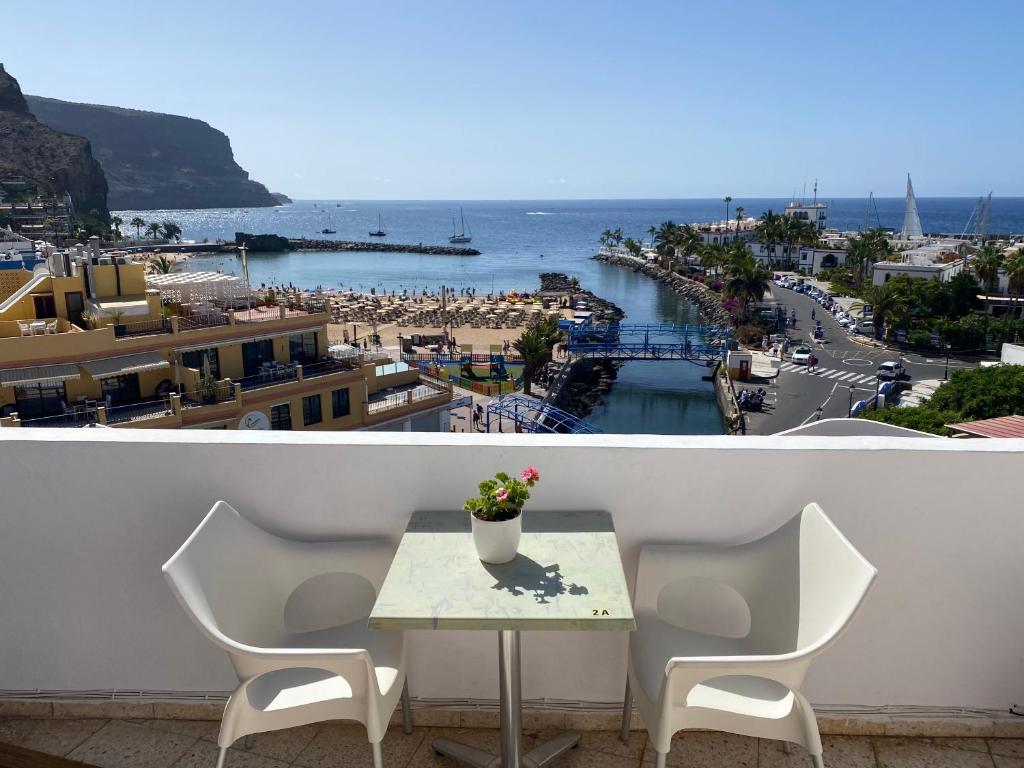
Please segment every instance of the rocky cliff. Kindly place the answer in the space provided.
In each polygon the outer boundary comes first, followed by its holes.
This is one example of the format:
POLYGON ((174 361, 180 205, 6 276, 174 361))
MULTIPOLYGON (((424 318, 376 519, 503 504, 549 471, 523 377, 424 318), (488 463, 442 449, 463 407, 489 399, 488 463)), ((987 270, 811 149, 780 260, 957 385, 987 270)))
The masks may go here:
POLYGON ((79 135, 72 135, 38 121, 31 113, 18 83, 0 64, 0 177, 23 176, 33 181, 42 189, 54 194, 69 193, 79 214, 88 214, 94 210, 101 221, 108 218, 107 196, 108 186, 102 168, 93 156, 89 141, 79 135))
POLYGON ((108 106, 75 103, 28 95, 28 107, 41 123, 62 131, 72 131, 88 138, 110 184, 109 203, 113 210, 129 210, 234 207, 270 207, 279 203, 263 185, 250 179, 248 173, 235 162, 228 137, 203 121, 179 116, 108 106))

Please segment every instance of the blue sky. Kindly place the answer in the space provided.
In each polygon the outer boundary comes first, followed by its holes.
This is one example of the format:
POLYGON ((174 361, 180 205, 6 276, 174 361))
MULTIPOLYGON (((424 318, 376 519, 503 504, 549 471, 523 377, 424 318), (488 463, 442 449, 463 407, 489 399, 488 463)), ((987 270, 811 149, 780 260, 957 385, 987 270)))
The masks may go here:
POLYGON ((229 134, 237 159, 258 181, 295 197, 387 199, 508 199, 785 196, 818 178, 820 192, 827 197, 901 195, 908 171, 920 196, 1024 194, 1024 62, 1016 39, 1024 23, 1024 3, 1014 2, 600 2, 517 0, 513 2, 317 2, 104 0, 99 6, 74 0, 51 0, 42 14, 35 3, 5 3, 3 62, 27 93, 187 115, 204 120, 229 134))

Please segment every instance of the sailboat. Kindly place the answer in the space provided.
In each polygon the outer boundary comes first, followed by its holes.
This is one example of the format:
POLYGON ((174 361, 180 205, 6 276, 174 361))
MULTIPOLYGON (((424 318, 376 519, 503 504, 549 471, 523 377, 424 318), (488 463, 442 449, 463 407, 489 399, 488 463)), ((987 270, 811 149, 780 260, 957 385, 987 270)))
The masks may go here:
POLYGON ((465 222, 462 208, 460 207, 461 230, 457 233, 456 232, 454 216, 453 219, 453 232, 449 239, 449 243, 471 243, 471 233, 467 235, 465 222))
POLYGON ((378 226, 377 230, 368 232, 369 236, 374 237, 385 237, 388 233, 383 229, 381 221, 381 215, 378 211, 378 226))

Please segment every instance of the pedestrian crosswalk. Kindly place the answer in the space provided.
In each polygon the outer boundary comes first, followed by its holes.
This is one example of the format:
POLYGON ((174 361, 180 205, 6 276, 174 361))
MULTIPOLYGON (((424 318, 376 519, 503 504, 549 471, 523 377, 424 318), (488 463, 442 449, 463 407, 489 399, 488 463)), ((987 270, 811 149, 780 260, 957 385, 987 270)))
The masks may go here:
MULTIPOLYGON (((848 384, 855 384, 874 383, 876 378, 874 373, 867 374, 857 371, 816 367, 814 372, 810 374, 818 377, 848 384)), ((790 363, 785 363, 780 366, 782 371, 798 374, 808 374, 808 366, 790 363)))

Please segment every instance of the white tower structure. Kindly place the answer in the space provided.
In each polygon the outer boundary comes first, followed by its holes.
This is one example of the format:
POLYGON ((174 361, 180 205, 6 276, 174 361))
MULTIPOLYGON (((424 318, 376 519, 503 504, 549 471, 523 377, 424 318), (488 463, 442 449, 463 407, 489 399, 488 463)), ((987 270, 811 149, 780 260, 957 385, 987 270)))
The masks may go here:
POLYGON ((903 239, 923 236, 922 229, 911 179, 908 172, 906 198, 904 219, 900 234, 903 239))

